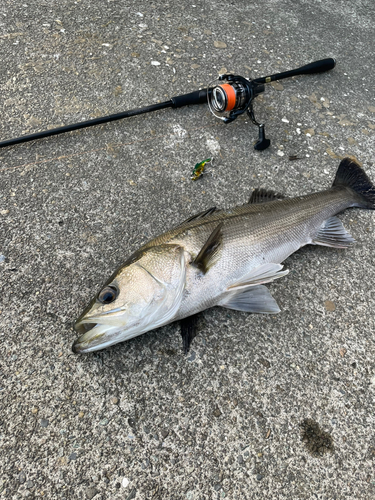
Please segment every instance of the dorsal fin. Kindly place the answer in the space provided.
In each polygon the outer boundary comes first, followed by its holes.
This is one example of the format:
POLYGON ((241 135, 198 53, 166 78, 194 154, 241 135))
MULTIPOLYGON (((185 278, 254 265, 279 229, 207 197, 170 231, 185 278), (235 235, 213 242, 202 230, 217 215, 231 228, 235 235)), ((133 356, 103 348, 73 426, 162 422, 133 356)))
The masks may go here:
POLYGON ((263 188, 256 188, 251 194, 250 198, 248 202, 249 204, 260 203, 264 203, 272 201, 284 199, 286 197, 285 196, 279 193, 277 193, 271 190, 267 190, 263 188))
POLYGON ((202 219, 210 215, 217 210, 216 207, 212 207, 208 209, 192 216, 182 222, 179 226, 182 226, 194 220, 202 219))
POLYGON ((196 267, 201 270, 204 274, 208 271, 210 262, 215 254, 222 241, 222 233, 221 231, 223 223, 221 222, 213 231, 192 263, 196 267))

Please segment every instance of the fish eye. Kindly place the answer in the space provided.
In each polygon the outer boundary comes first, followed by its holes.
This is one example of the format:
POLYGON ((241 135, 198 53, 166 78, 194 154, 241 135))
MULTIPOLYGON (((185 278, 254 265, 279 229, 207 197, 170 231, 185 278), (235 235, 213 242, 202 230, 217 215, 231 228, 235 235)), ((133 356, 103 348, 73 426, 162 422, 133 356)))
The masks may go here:
POLYGON ((104 304, 109 304, 111 303, 117 298, 118 294, 118 290, 116 287, 112 286, 108 285, 110 286, 107 286, 99 293, 98 298, 99 301, 104 304))

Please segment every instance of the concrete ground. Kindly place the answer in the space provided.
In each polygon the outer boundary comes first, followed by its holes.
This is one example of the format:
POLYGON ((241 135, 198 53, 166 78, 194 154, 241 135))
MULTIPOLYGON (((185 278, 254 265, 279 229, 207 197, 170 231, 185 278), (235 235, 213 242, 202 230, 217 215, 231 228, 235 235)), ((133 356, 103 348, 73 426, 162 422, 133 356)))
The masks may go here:
POLYGON ((370 499, 375 497, 375 459, 374 214, 353 208, 339 217, 358 243, 349 250, 307 246, 286 262, 291 274, 269 286, 282 310, 278 316, 258 316, 217 308, 205 311, 199 321, 199 333, 188 356, 184 357, 178 324, 173 324, 95 354, 74 355, 70 348, 77 336, 71 324, 117 266, 145 241, 195 213, 211 206, 228 207, 245 202, 254 187, 265 187, 294 196, 329 187, 342 156, 353 155, 375 181, 374 1, 370 0, 345 1, 267 0, 260 2, 157 1, 3 0, 0 7, 0 97, 1 109, 0 140, 162 101, 203 87, 224 71, 254 78, 289 69, 326 57, 337 58, 337 68, 327 73, 289 79, 269 86, 255 104, 256 116, 265 123, 272 147, 260 153, 252 149, 258 130, 243 117, 227 126, 213 117, 205 105, 160 112, 0 150, 1 422, 1 498, 96 499, 189 499, 370 499), (189 179, 194 164, 213 155, 216 161, 196 183, 189 179))

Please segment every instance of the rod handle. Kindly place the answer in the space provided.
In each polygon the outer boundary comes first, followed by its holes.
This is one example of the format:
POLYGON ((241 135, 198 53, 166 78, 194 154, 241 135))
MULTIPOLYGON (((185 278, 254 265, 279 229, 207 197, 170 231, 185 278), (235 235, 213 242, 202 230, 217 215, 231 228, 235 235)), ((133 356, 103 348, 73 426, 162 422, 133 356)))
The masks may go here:
POLYGON ((312 74, 319 73, 331 70, 335 67, 336 63, 335 59, 331 58, 328 58, 310 63, 299 68, 284 72, 279 73, 272 75, 253 80, 253 82, 258 84, 265 83, 269 83, 273 81, 291 77, 299 75, 308 74, 312 74))
POLYGON ((295 70, 298 74, 312 74, 319 73, 331 70, 335 67, 336 63, 335 59, 331 58, 327 58, 325 59, 319 60, 303 66, 295 70))
POLYGON ((202 90, 194 91, 194 92, 170 98, 173 104, 172 108, 177 108, 182 107, 187 105, 191 105, 207 103, 207 88, 202 90))

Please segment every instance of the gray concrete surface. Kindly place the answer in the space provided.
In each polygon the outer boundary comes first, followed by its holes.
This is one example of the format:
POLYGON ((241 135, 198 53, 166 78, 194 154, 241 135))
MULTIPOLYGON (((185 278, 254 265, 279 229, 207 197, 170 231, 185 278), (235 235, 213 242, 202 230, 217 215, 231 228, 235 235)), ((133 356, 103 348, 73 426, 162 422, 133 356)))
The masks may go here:
POLYGON ((289 0, 192 2, 3 0, 0 7, 0 139, 7 138, 156 102, 202 87, 224 70, 253 78, 291 68, 325 57, 336 57, 338 66, 330 73, 294 78, 269 87, 254 106, 273 144, 266 152, 255 152, 252 147, 258 131, 242 117, 228 127, 215 120, 205 106, 165 111, 62 136, 0 150, 1 401, 0 498, 97 499, 370 499, 375 497, 374 236, 374 214, 351 209, 340 217, 358 242, 351 250, 307 247, 287 260, 290 275, 269 286, 283 311, 276 317, 258 316, 215 308, 202 314, 198 335, 187 358, 183 355, 178 325, 173 324, 96 354, 76 356, 70 350, 76 336, 71 324, 110 273, 137 247, 151 237, 196 212, 213 205, 225 207, 245 202, 252 188, 262 186, 295 196, 330 186, 341 157, 353 154, 375 180, 374 1, 295 1, 289 0), (216 162, 196 184, 189 179, 194 164, 214 154, 216 162))

